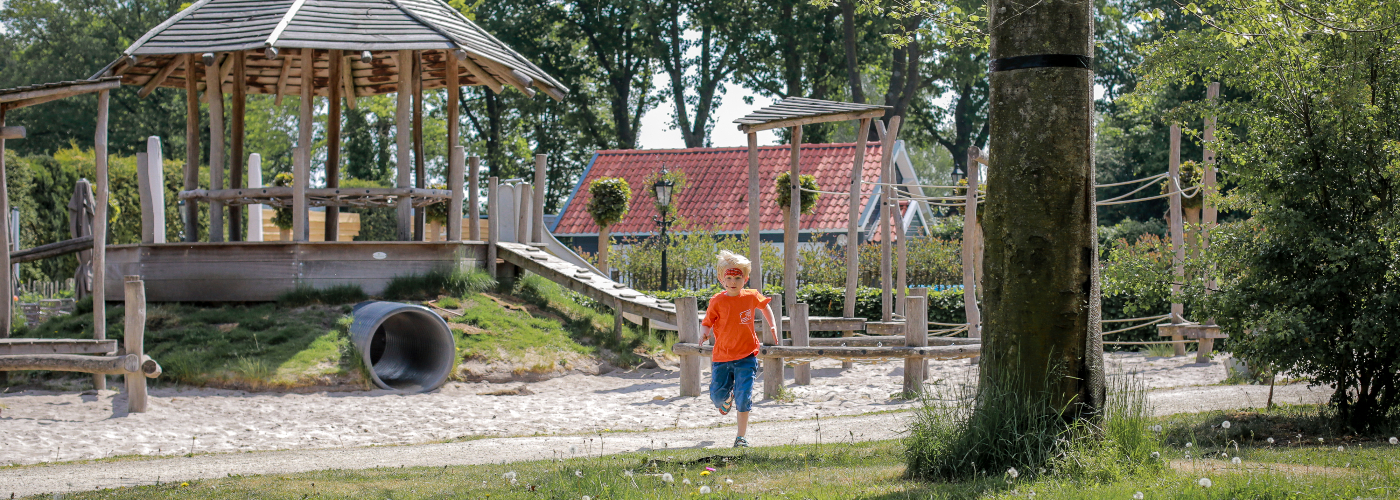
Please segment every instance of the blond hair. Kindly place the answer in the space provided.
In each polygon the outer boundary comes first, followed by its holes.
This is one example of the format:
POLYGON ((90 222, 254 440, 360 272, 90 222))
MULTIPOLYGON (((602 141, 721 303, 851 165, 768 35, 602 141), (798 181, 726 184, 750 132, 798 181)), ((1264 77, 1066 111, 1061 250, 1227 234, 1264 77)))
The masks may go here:
POLYGON ((716 271, 722 275, 727 269, 734 268, 739 268, 747 277, 751 272, 751 261, 747 258, 741 255, 725 250, 721 250, 717 255, 716 271))

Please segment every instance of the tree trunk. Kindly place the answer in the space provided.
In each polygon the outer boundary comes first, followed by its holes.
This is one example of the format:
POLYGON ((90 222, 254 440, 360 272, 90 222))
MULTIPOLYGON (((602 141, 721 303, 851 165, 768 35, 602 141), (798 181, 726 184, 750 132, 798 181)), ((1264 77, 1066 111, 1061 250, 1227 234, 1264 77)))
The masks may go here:
POLYGON ((858 64, 858 49, 855 22, 855 0, 843 0, 840 4, 842 18, 843 42, 848 83, 852 102, 861 104, 865 103, 860 71, 858 64))
POLYGON ((1104 398, 1093 162, 1093 76, 1091 63, 1068 57, 1026 59, 1019 56, 1056 55, 1093 56, 1093 3, 1084 2, 1039 2, 1027 0, 996 0, 989 6, 990 52, 995 64, 1006 65, 991 73, 990 160, 985 227, 986 275, 982 391, 995 384, 1008 384, 1002 389, 1029 394, 1044 390, 1051 408, 1067 407, 1067 417, 1092 415, 1100 409, 1104 398))

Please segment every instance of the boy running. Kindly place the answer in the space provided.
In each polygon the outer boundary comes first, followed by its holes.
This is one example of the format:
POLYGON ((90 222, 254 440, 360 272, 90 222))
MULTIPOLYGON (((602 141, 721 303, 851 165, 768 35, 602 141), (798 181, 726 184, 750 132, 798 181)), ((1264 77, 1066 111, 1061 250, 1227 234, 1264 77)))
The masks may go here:
POLYGON ((749 447, 745 437, 752 400, 751 394, 758 365, 757 356, 760 350, 760 343, 754 327, 754 310, 759 310, 763 313, 772 339, 777 339, 776 323, 769 304, 771 299, 763 296, 756 290, 743 288, 751 269, 751 262, 746 258, 723 249, 717 256, 717 276, 724 290, 711 297, 701 329, 701 345, 714 336, 715 341, 712 356, 712 377, 709 394, 721 415, 726 415, 737 406, 737 435, 733 447, 749 447))

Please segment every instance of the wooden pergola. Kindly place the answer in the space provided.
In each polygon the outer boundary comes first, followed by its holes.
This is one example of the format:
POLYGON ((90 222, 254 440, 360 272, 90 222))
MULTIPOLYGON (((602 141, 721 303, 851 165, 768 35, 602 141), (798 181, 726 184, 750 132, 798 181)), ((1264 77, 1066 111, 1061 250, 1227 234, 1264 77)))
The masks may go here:
MULTIPOLYGON (((4 305, 0 307, 0 338, 7 338, 11 332, 13 303, 9 298, 15 288, 12 282, 10 248, 9 205, 4 157, 6 139, 23 139, 27 133, 23 126, 6 126, 5 117, 8 111, 84 94, 98 93, 98 105, 94 146, 95 153, 96 201, 91 243, 93 251, 92 260, 93 300, 98 306, 93 307, 94 325, 94 339, 105 339, 106 326, 105 317, 105 291, 103 285, 105 278, 105 251, 107 210, 109 197, 107 135, 109 96, 111 90, 120 86, 119 78, 102 78, 92 80, 61 82, 0 90, 0 250, 0 268, 5 272, 0 272, 0 288, 5 291, 4 305)), ((94 381, 98 390, 106 388, 104 375, 95 375, 94 381)))
MULTIPOLYGON (((187 96, 187 159, 182 193, 186 220, 198 221, 198 201, 210 204, 210 242, 224 241, 224 207, 228 205, 229 240, 238 240, 241 215, 238 206, 256 203, 294 207, 293 241, 309 239, 307 206, 326 206, 326 240, 336 241, 339 206, 397 206, 399 240, 423 239, 422 210, 413 221, 411 208, 451 200, 460 218, 462 163, 458 105, 447 106, 450 190, 427 190, 422 133, 423 91, 446 87, 450 104, 458 102, 462 85, 483 85, 500 94, 508 85, 532 97, 537 90, 560 101, 569 89, 440 0, 281 0, 250 2, 243 0, 200 0, 146 33, 93 78, 119 76, 122 84, 139 86, 142 98, 158 87, 184 88, 187 96), (353 110, 356 97, 397 93, 397 175, 395 188, 339 190, 341 99, 353 110), (244 187, 244 109, 247 94, 263 94, 300 96, 299 135, 294 154, 294 187, 249 189, 244 187), (314 97, 328 97, 326 188, 309 190, 314 97), (214 138, 209 150, 210 190, 199 189, 200 91, 208 105, 210 136, 214 138), (224 94, 232 93, 230 156, 224 153, 224 94)), ((448 223, 449 240, 461 240, 460 224, 448 223)), ((197 231, 189 228, 183 237, 196 242, 197 231)), ((476 216, 475 190, 471 189, 471 214, 476 216)))
MULTIPOLYGON (((750 286, 762 291, 762 262, 760 250, 760 187, 757 132, 786 127, 791 128, 790 179, 790 204, 784 222, 784 308, 791 312, 797 303, 797 247, 801 205, 800 152, 803 125, 858 119, 855 153, 852 170, 847 230, 847 266, 846 293, 843 317, 854 317, 858 279, 857 253, 859 206, 862 173, 866 147, 872 119, 883 116, 890 106, 848 103, 795 97, 789 97, 736 120, 739 130, 747 134, 749 166, 749 256, 751 263, 750 286)), ((896 116, 891 118, 889 130, 882 137, 881 180, 886 182, 891 178, 892 152, 901 117, 896 116)), ((886 194, 882 198, 881 217, 882 247, 885 257, 882 261, 882 283, 889 283, 889 198, 886 194)), ((782 361, 778 358, 765 358, 763 362, 765 375, 765 394, 775 394, 782 383, 782 361)), ((799 385, 809 374, 809 367, 802 366, 794 373, 799 385)), ((882 286, 885 292, 884 321, 890 321, 888 286, 882 286)), ((794 339, 794 346, 806 339, 794 339)))

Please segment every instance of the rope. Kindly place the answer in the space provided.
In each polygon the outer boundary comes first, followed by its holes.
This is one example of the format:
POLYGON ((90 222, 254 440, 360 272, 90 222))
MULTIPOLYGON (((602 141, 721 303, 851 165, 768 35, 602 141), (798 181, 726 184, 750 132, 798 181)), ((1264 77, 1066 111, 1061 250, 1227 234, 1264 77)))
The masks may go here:
POLYGON ((1198 340, 1191 339, 1193 340, 1169 341, 1155 341, 1133 342, 1120 341, 1110 342, 1102 342, 1103 345, 1146 345, 1187 343, 1198 342, 1198 340))
POLYGON ((1195 186, 1195 187, 1151 197, 1113 202, 1096 202, 1095 206, 1101 206, 1122 204, 1145 201, 1167 197, 1176 194, 1180 193, 1184 196, 1195 196, 1194 192, 1190 194, 1185 194, 1189 191, 1196 191, 1200 190, 1203 186, 1195 186))
POLYGON ((1108 335, 1141 328, 1147 326, 1154 326, 1160 324, 1164 321, 1167 321, 1167 318, 1162 318, 1155 321, 1134 326, 1106 332, 1101 333, 1101 335, 1108 335))
POLYGON ((1101 323, 1136 322, 1134 321, 1151 320, 1171 317, 1169 313, 1156 316, 1135 318, 1121 319, 1105 320, 1101 320, 1101 323))
POLYGON ((1110 202, 1124 199, 1140 191, 1149 187, 1153 186, 1153 184, 1149 183, 1141 186, 1125 194, 1121 195, 1117 197, 1106 200, 1102 200, 1102 202, 1110 202))
POLYGON ((837 192, 829 191, 815 190, 799 187, 800 191, 831 195, 842 196, 850 196, 850 192, 837 192))
POLYGON ((966 189, 966 186, 956 186, 934 185, 908 184, 903 184, 887 183, 867 181, 862 180, 861 183, 864 184, 884 186, 903 187, 915 187, 937 189, 966 189))
POLYGON ((1095 188, 1101 188, 1112 187, 1143 182, 1149 182, 1168 176, 1170 173, 1162 173, 1150 177, 1116 183, 1096 185, 1095 188))

